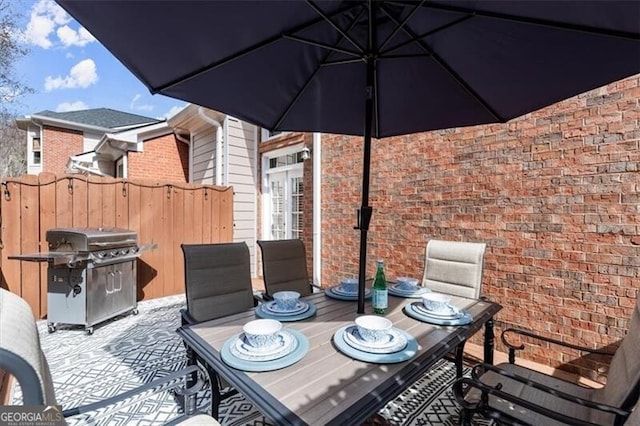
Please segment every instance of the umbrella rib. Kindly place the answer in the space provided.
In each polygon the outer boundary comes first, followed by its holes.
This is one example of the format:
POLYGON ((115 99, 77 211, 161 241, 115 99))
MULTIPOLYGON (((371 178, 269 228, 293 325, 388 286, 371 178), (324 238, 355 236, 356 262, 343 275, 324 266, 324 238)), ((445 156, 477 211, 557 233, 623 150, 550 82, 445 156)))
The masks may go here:
POLYGON ((423 0, 418 4, 416 4, 409 14, 405 17, 401 24, 396 27, 396 28, 378 48, 378 52, 381 52, 384 48, 395 36, 405 25, 409 20, 418 10, 418 8, 427 0, 423 0))
POLYGON ((307 0, 307 4, 322 18, 330 25, 340 34, 362 53, 364 52, 364 49, 348 34, 339 27, 331 18, 331 17, 324 13, 315 3, 310 0, 307 0))
POLYGON ((288 39, 306 44, 307 44, 336 52, 341 53, 360 58, 362 58, 361 54, 356 52, 344 49, 315 41, 313 40, 300 37, 289 34, 284 34, 282 38, 288 39))
MULTIPOLYGON (((419 39, 416 39, 416 35, 412 31, 405 27, 403 29, 408 35, 414 39, 417 44, 431 56, 433 60, 434 60, 459 84, 488 112, 499 122, 505 122, 506 120, 479 95, 476 91, 437 54, 423 41, 419 39)), ((398 23, 396 18, 385 9, 384 5, 379 8, 381 8, 387 16, 395 22, 398 23)))
MULTIPOLYGON (((188 73, 182 75, 164 84, 154 87, 150 87, 150 93, 156 94, 197 77, 205 73, 225 65, 253 52, 261 49, 284 38, 282 34, 277 34, 259 43, 247 47, 232 55, 226 57, 188 73)), ((326 20, 320 17, 301 24, 287 31, 289 34, 301 31, 326 20)), ((350 4, 347 6, 339 9, 327 15, 327 18, 341 14, 353 9, 355 7, 360 7, 350 4)))
MULTIPOLYGON (((422 7, 476 15, 477 16, 506 20, 515 22, 546 26, 561 29, 595 34, 621 38, 625 39, 640 40, 640 33, 620 30, 608 29, 585 25, 567 23, 548 19, 519 16, 505 13, 477 10, 451 5, 437 4, 430 3, 422 5, 422 7)), ((412 4, 411 2, 399 1, 396 3, 407 4, 412 4)))
MULTIPOLYGON (((282 123, 304 93, 319 71, 326 63, 326 62, 335 52, 345 53, 349 53, 349 52, 327 46, 329 50, 326 55, 319 63, 315 70, 311 74, 305 83, 278 119, 273 127, 276 128, 282 123)), ((350 31, 365 11, 362 9, 349 25, 347 31, 350 31)), ((361 62, 362 58, 357 59, 353 59, 347 61, 351 62, 361 62)), ((339 38, 336 43, 336 46, 340 44, 345 38, 339 38)), ((345 63, 345 61, 340 61, 345 63)))
POLYGON ((363 61, 362 57, 358 59, 346 59, 342 60, 326 61, 323 62, 319 65, 322 66, 343 65, 348 64, 359 63, 363 62, 363 61))
POLYGON ((393 46, 386 50, 380 52, 380 55, 384 55, 388 53, 399 49, 405 46, 427 37, 450 27, 456 25, 469 19, 473 17, 472 15, 467 15, 448 23, 426 32, 416 36, 416 37, 406 41, 393 46))

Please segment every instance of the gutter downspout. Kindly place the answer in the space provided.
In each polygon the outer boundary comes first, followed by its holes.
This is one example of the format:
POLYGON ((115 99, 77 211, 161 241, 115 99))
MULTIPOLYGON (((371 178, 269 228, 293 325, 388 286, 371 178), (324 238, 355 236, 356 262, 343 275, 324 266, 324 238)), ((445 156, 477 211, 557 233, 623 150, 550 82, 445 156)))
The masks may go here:
POLYGON ((215 152, 216 170, 215 185, 222 185, 222 155, 220 155, 222 152, 222 148, 223 136, 221 130, 222 124, 216 120, 206 115, 203 107, 198 107, 198 115, 206 122, 216 127, 216 137, 215 152))
POLYGON ((316 286, 321 286, 322 280, 321 272, 322 272, 322 238, 321 209, 321 184, 322 168, 321 133, 315 132, 313 134, 313 209, 313 281, 316 286))
POLYGON ((177 140, 188 145, 189 151, 188 158, 189 156, 189 163, 188 172, 189 176, 188 177, 188 181, 189 183, 193 183, 193 168, 191 165, 191 160, 193 157, 193 143, 191 143, 192 137, 190 131, 189 134, 189 140, 186 139, 182 136, 174 129, 174 135, 177 140))

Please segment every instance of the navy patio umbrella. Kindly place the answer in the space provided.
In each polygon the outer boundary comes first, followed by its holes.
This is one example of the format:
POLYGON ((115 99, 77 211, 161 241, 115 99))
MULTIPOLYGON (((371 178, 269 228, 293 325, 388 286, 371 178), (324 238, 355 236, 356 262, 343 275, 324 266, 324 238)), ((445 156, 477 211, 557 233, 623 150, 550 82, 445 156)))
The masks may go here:
POLYGON ((153 92, 215 109, 271 130, 310 131, 364 136, 362 203, 358 211, 356 228, 361 230, 358 313, 364 312, 367 231, 373 211, 369 203, 369 174, 371 139, 430 130, 505 121, 572 96, 640 72, 640 1, 390 1, 113 1, 57 0, 59 4, 83 25, 153 92))

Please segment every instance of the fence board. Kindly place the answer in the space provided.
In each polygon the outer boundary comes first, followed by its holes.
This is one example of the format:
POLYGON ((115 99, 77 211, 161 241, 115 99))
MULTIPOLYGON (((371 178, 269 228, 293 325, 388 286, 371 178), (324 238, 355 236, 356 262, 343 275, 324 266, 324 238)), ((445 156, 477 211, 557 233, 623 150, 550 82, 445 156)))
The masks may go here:
MULTIPOLYGON (((40 248, 39 214, 40 210, 38 176, 33 175, 23 177, 20 194, 21 202, 21 215, 20 219, 21 237, 21 252, 26 253, 31 253, 38 252, 40 248)), ((22 276, 21 285, 22 296, 29 304, 35 308, 34 312, 41 312, 40 271, 40 264, 31 262, 21 262, 21 272, 22 276)))
MULTIPOLYGON (((185 243, 185 226, 189 225, 185 222, 184 209, 185 192, 182 190, 174 190, 172 194, 173 205, 172 207, 174 224, 173 235, 173 240, 185 243)), ((176 279, 176 285, 181 289, 179 290, 184 291, 184 256, 179 243, 174 251, 175 255, 173 259, 174 271, 174 276, 176 279)))
POLYGON ((72 197, 72 227, 87 227, 88 225, 89 208, 87 192, 87 182, 86 178, 74 177, 69 177, 68 182, 72 197))
POLYGON ((14 260, 7 260, 8 256, 22 253, 21 248, 21 237, 20 214, 21 199, 20 196, 21 185, 12 180, 4 183, 4 190, 2 196, 2 215, 1 219, 2 227, 2 245, 0 246, 2 253, 1 259, 2 281, 2 286, 7 289, 17 294, 22 294, 21 269, 21 262, 14 260))
POLYGON ((195 243, 226 242, 232 240, 232 213, 233 197, 231 188, 206 185, 175 184, 92 177, 43 174, 39 176, 24 176, 1 183, 10 195, 5 198, 3 193, 0 203, 0 256, 1 286, 22 296, 30 303, 37 317, 45 318, 47 305, 46 264, 8 260, 8 256, 48 250, 46 239, 46 230, 57 227, 114 226, 137 231, 140 244, 157 243, 157 249, 142 255, 138 262, 138 300, 155 298, 184 292, 184 267, 180 243, 195 243))
POLYGON ((64 228, 73 226, 73 193, 69 185, 73 181, 66 179, 60 179, 55 183, 56 191, 56 203, 55 207, 56 211, 55 215, 56 227, 60 228, 64 228))
MULTIPOLYGON (((51 173, 43 173, 39 175, 40 193, 40 213, 39 236, 39 251, 44 252, 49 250, 48 244, 46 240, 46 231, 56 227, 56 175, 51 173)), ((39 263, 40 279, 38 289, 39 290, 47 285, 47 265, 43 263, 39 263)), ((42 312, 47 312, 47 293, 40 291, 40 303, 42 312)))
POLYGON ((114 198, 115 196, 115 226, 119 228, 129 229, 128 190, 128 184, 123 179, 118 179, 116 185, 114 185, 115 191, 114 198))

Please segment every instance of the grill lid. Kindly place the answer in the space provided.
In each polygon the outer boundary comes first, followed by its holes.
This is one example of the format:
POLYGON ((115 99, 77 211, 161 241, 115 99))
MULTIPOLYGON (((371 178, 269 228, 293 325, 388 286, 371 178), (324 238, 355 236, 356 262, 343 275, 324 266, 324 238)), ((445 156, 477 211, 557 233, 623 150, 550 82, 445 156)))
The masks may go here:
POLYGON ((100 228, 55 228, 47 231, 46 236, 50 251, 71 252, 87 252, 125 247, 137 246, 137 235, 135 231, 120 228, 110 227, 102 227, 100 228))

